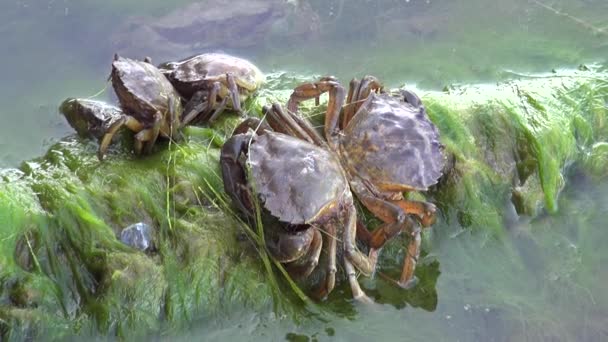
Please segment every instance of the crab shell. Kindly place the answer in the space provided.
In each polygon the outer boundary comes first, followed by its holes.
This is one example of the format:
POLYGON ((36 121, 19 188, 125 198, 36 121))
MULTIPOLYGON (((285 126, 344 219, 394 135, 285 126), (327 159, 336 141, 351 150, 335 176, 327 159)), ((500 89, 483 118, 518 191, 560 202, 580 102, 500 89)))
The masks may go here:
POLYGON ((162 64, 158 67, 167 75, 179 92, 186 98, 190 98, 196 91, 210 86, 213 82, 218 81, 224 85, 223 89, 224 93, 219 93, 222 97, 227 96, 226 74, 231 73, 234 77, 242 97, 246 96, 257 89, 264 82, 264 75, 256 66, 247 60, 229 55, 218 53, 207 53, 190 57, 184 60, 177 62, 170 62, 162 64))
POLYGON ((439 132, 435 125, 429 120, 424 107, 421 103, 409 103, 401 101, 387 94, 372 94, 366 100, 346 127, 342 136, 340 146, 343 159, 354 172, 360 177, 383 189, 389 189, 397 191, 418 190, 423 191, 435 184, 441 176, 445 162, 442 145, 439 140, 439 132))
POLYGON ((249 161, 252 173, 251 179, 255 181, 255 190, 262 200, 266 209, 281 221, 293 224, 309 224, 323 219, 324 213, 334 212, 338 205, 345 196, 350 196, 349 185, 336 155, 324 149, 299 139, 279 133, 269 132, 261 136, 256 137, 249 150, 249 161))
MULTIPOLYGON (((150 63, 121 57, 117 57, 112 64, 112 72, 111 77, 113 86, 120 102, 122 108, 126 113, 142 123, 146 127, 153 125, 154 115, 157 111, 161 112, 165 118, 164 125, 169 124, 168 120, 172 119, 171 126, 176 128, 179 127, 179 115, 172 115, 175 113, 168 113, 171 109, 171 103, 177 106, 180 102, 180 97, 174 87, 158 69, 150 63)), ((167 129, 161 129, 161 133, 168 135, 167 129)))

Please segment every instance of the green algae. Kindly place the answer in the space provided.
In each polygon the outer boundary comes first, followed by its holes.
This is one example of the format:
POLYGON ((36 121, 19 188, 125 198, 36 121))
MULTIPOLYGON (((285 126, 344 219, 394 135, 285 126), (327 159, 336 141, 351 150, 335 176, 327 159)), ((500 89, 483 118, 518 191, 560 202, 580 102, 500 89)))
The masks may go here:
MULTIPOLYGON (((297 302, 286 286, 276 287, 254 244, 238 239, 244 235, 242 224, 226 207, 219 167, 219 148, 240 118, 227 112, 213 128, 188 128, 178 143, 159 143, 153 155, 138 159, 129 154, 129 138, 113 147, 104 163, 96 161, 94 142, 69 137, 51 147, 45 156, 22 164, 19 170, 3 170, 0 185, 0 217, 3 223, 0 244, 0 331, 1 337, 16 340, 27 337, 48 336, 58 339, 71 335, 133 337, 152 333, 175 334, 201 319, 219 317, 247 308, 256 312, 288 311, 297 302), (116 237, 124 226, 142 221, 154 227, 154 250, 145 254, 121 244, 116 237)), ((376 301, 400 308, 411 306, 433 311, 437 306, 437 283, 440 261, 452 282, 473 282, 477 279, 492 279, 492 288, 466 295, 469 301, 504 310, 501 315, 511 315, 517 307, 534 311, 526 296, 513 295, 527 290, 513 279, 512 274, 527 273, 528 262, 505 236, 510 222, 523 218, 548 217, 541 235, 550 235, 551 221, 560 219, 560 196, 573 165, 579 173, 605 180, 608 98, 607 75, 598 71, 566 71, 553 75, 530 76, 498 85, 450 86, 443 92, 422 93, 429 115, 441 131, 449 166, 439 184, 424 195, 439 207, 440 223, 424 238, 423 250, 445 249, 440 255, 450 255, 450 261, 430 255, 423 256, 417 273, 422 282, 414 291, 402 291, 379 279, 364 281, 376 301), (480 268, 463 271, 448 268, 453 264, 478 264, 477 259, 506 267, 499 276, 494 269, 480 268)), ((292 85, 311 78, 280 74, 269 76, 269 85, 245 106, 253 114, 261 115, 261 107, 271 101, 285 102, 292 85)), ((401 243, 391 243, 383 252, 379 269, 394 277, 403 259, 401 243)), ((593 271, 580 266, 580 253, 564 256, 564 264, 548 272, 562 279, 593 271)), ((348 295, 342 284, 327 304, 347 317, 356 313, 341 304, 348 295)), ((306 102, 303 111, 320 124, 323 109, 306 102)), ((546 295, 578 286, 576 282, 552 284, 546 295)), ((528 234, 530 242, 541 245, 548 241, 528 234)), ((549 246, 539 246, 539 250, 555 250, 549 246)))

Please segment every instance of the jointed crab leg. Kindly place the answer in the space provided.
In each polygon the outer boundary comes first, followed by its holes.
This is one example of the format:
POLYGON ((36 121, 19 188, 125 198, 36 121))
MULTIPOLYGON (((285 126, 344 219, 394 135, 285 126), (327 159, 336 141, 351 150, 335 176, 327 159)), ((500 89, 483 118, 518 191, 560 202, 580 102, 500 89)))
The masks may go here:
POLYGON ((236 82, 233 74, 231 73, 227 73, 226 76, 228 87, 232 101, 232 103, 233 109, 239 113, 243 113, 240 105, 240 96, 236 82))
POLYGON ((325 142, 311 126, 306 121, 302 119, 296 114, 286 113, 278 103, 274 103, 272 107, 264 107, 264 112, 268 117, 268 122, 275 131, 290 135, 309 142, 318 146, 326 146, 325 142))
POLYGON ((212 111, 216 104, 216 100, 221 86, 220 82, 214 82, 211 88, 208 92, 206 91, 198 91, 193 94, 190 100, 185 107, 182 122, 182 126, 186 126, 197 117, 201 116, 206 117, 208 113, 212 111))
MULTIPOLYGON (((149 129, 143 130, 135 135, 135 139, 139 141, 146 142, 144 152, 149 155, 159 135, 163 117, 162 113, 157 111, 154 115, 154 119, 153 126, 149 129)), ((142 151, 139 151, 138 154, 142 151)))
POLYGON ((114 122, 107 130, 101 141, 98 151, 98 159, 103 160, 108 147, 113 137, 119 129, 123 126, 127 126, 131 131, 138 132, 143 130, 143 125, 139 121, 132 117, 127 115, 124 115, 114 122))
POLYGON ((322 249, 322 236, 320 231, 313 227, 307 228, 312 231, 314 235, 313 234, 312 240, 309 245, 307 254, 303 257, 302 261, 297 263, 298 264, 292 263, 285 266, 290 275, 301 278, 309 276, 318 264, 320 256, 322 249))
POLYGON ((233 136, 246 133, 251 129, 253 131, 258 135, 263 135, 268 131, 272 131, 272 129, 265 121, 261 121, 258 117, 249 117, 240 123, 235 129, 233 133, 233 136))
MULTIPOLYGON (((382 199, 372 195, 367 188, 355 182, 350 183, 358 197, 368 210, 385 223, 371 232, 371 237, 367 236, 369 246, 371 250, 370 255, 374 250, 382 248, 385 243, 403 231, 407 232, 410 236, 410 241, 408 245, 403 268, 400 280, 395 282, 400 286, 406 288, 410 287, 414 281, 413 275, 419 254, 420 248, 420 228, 418 223, 409 216, 407 211, 402 206, 408 201, 390 201, 382 199)), ((430 215, 429 220, 433 220, 430 215)))
POLYGON ((318 82, 312 83, 306 83, 295 88, 288 102, 288 110, 293 113, 297 113, 298 106, 300 102, 310 99, 317 98, 325 92, 329 92, 329 98, 325 120, 324 130, 325 136, 330 147, 335 151, 338 147, 338 140, 337 136, 338 130, 337 126, 345 95, 345 89, 336 81, 331 77, 327 77, 318 82))
POLYGON ((346 128, 350 119, 354 116, 355 110, 354 112, 353 97, 357 98, 356 97, 356 90, 357 92, 360 84, 360 81, 354 78, 350 81, 349 88, 347 98, 344 107, 341 129, 346 128))
POLYGON ((248 187, 246 186, 247 182, 245 167, 241 162, 240 156, 247 151, 252 135, 250 134, 239 134, 233 136, 230 140, 223 145, 220 159, 220 163, 222 170, 223 181, 226 192, 231 198, 233 203, 238 206, 239 211, 247 214, 251 216, 254 208, 254 203, 248 187))
POLYGON ((435 214, 436 212, 436 206, 427 202, 406 200, 404 199, 402 200, 390 201, 394 204, 399 206, 404 211, 407 213, 414 214, 418 216, 421 224, 425 227, 429 227, 435 222, 436 218, 435 214))
POLYGON ((354 299, 369 301, 369 299, 361 289, 359 284, 356 278, 356 274, 353 265, 364 274, 369 276, 374 271, 377 260, 376 258, 377 254, 372 252, 368 257, 357 248, 356 243, 357 221, 356 217, 357 215, 355 206, 351 202, 347 214, 347 219, 344 230, 344 242, 343 240, 345 254, 344 257, 344 263, 347 274, 353 295, 354 299))
POLYGON ((224 97, 213 113, 209 118, 207 121, 210 123, 211 123, 216 120, 217 117, 222 113, 226 106, 228 98, 226 97, 224 97))
POLYGON ((337 244, 336 237, 337 231, 335 223, 332 223, 325 226, 327 230, 325 236, 325 245, 328 246, 327 251, 327 268, 325 277, 325 281, 322 285, 318 292, 318 296, 322 298, 326 297, 335 287, 335 275, 337 271, 336 264, 336 242, 337 244))
POLYGON ((348 97, 345 105, 342 124, 342 128, 346 128, 346 127, 352 118, 372 91, 380 92, 383 88, 381 83, 374 76, 365 76, 360 82, 356 79, 351 80, 349 88, 348 97))

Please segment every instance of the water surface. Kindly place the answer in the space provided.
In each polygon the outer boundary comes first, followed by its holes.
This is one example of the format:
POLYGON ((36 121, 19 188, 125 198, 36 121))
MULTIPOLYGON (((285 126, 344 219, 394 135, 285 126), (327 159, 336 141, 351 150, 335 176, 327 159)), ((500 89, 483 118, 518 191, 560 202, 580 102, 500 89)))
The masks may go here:
MULTIPOLYGON (((189 331, 177 333, 185 340, 193 336, 211 339, 262 340, 366 340, 378 338, 389 340, 473 341, 574 340, 600 341, 608 339, 608 298, 603 284, 608 283, 606 267, 608 235, 602 223, 608 213, 608 182, 596 183, 573 174, 561 199, 559 214, 505 223, 505 237, 500 241, 487 241, 481 236, 462 232, 460 227, 439 222, 425 238, 425 255, 419 272, 423 286, 407 293, 380 279, 361 281, 378 304, 366 307, 348 301, 349 290, 341 285, 326 305, 329 311, 322 317, 294 321, 285 317, 265 316, 245 311, 221 319, 201 320, 189 331)), ((250 58, 265 71, 287 70, 314 75, 334 74, 346 84, 351 77, 374 74, 390 86, 414 83, 423 88, 438 89, 451 83, 490 82, 512 78, 516 72, 541 71, 606 61, 608 49, 608 2, 596 0, 528 1, 491 2, 479 0, 343 1, 309 1, 318 15, 320 34, 261 40, 244 47, 229 43, 213 48, 250 58)), ((0 3, 0 62, 4 69, 0 84, 0 167, 11 167, 43 153, 51 143, 72 132, 56 109, 63 98, 93 96, 105 88, 115 44, 116 29, 132 16, 161 16, 192 1, 72 1, 65 0, 9 1, 0 3)), ((164 52, 152 49, 131 57, 151 56, 158 61, 173 58, 182 51, 164 52)), ((384 260, 383 269, 398 270, 402 258, 398 255, 394 260, 384 260)), ((109 87, 97 97, 112 100, 109 87)), ((186 32, 183 40, 194 40, 206 37, 188 37, 186 32)))

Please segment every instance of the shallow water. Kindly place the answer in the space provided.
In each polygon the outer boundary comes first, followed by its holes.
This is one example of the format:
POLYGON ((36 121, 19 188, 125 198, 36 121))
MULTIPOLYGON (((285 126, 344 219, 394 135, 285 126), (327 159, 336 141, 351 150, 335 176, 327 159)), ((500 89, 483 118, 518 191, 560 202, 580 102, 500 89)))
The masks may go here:
MULTIPOLYGON (((208 339, 265 340, 367 340, 371 338, 442 341, 565 340, 596 341, 608 339, 608 295, 602 285, 608 281, 606 244, 608 233, 602 225, 608 211, 608 182, 594 183, 573 172, 560 201, 560 212, 556 215, 504 223, 508 233, 500 242, 461 232, 459 227, 439 221, 425 237, 425 256, 420 267, 421 287, 406 293, 381 280, 362 280, 363 285, 379 304, 368 306, 348 302, 349 290, 342 284, 326 304, 326 313, 296 322, 286 317, 266 317, 246 310, 209 321, 201 320, 189 331, 175 333, 184 340, 194 336, 208 339)), ((265 71, 289 70, 310 74, 336 74, 345 84, 351 77, 374 74, 391 86, 416 83, 421 88, 439 89, 450 83, 485 82, 507 79, 517 72, 541 71, 605 61, 608 54, 608 3, 597 0, 567 0, 547 2, 521 0, 491 4, 483 0, 435 1, 335 1, 311 1, 323 24, 322 34, 309 38, 262 40, 250 47, 216 47, 250 58, 265 71)), ((139 1, 9 1, 0 3, 0 63, 4 66, 0 86, 0 167, 10 167, 43 153, 51 143, 72 132, 56 109, 63 98, 92 96, 104 88, 114 47, 111 35, 129 16, 160 15, 187 1, 174 2, 170 7, 162 1, 147 1, 142 8, 139 1)), ((398 272, 401 259, 398 254, 394 260, 383 260, 382 270, 398 272)), ((176 57, 151 49, 136 57, 150 55, 158 61, 176 57)), ((98 98, 112 99, 108 88, 98 98)))

